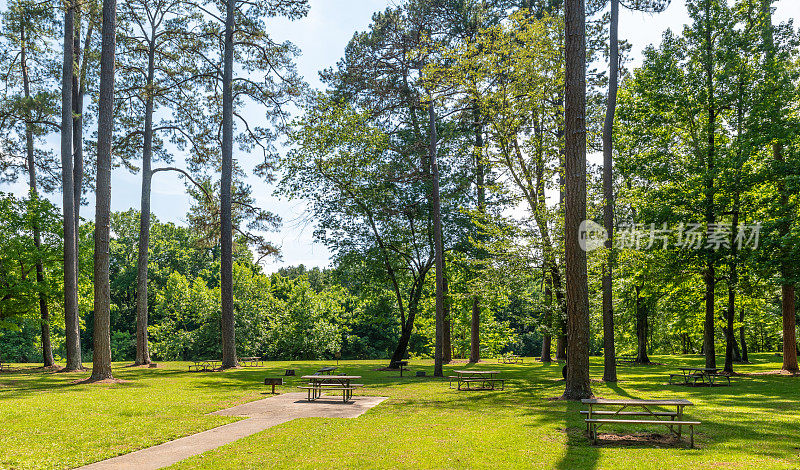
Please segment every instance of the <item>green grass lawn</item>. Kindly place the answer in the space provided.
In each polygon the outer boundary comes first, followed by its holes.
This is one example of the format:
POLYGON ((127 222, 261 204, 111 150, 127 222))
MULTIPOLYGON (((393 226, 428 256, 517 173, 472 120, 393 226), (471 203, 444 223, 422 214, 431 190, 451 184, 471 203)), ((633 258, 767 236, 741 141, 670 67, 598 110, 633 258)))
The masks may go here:
MULTIPOLYGON (((578 404, 552 400, 563 392, 560 364, 545 365, 527 360, 524 364, 508 365, 489 362, 470 367, 501 370, 507 381, 505 391, 460 392, 448 389, 447 381, 431 378, 399 377, 397 372, 374 371, 387 361, 340 361, 340 371, 363 376, 364 394, 391 397, 358 419, 307 418, 291 421, 176 465, 180 468, 530 468, 584 469, 601 468, 800 468, 800 377, 761 375, 734 378, 732 387, 690 387, 666 385, 667 374, 679 366, 702 365, 702 357, 655 356, 651 359, 665 366, 620 366, 618 384, 592 383, 596 397, 687 398, 697 405, 687 409, 687 417, 704 422, 696 431, 696 449, 656 442, 609 442, 598 447, 589 445, 578 404)), ((269 362, 265 368, 248 368, 212 373, 188 373, 188 363, 161 363, 158 369, 126 368, 117 363, 114 376, 127 382, 116 384, 72 384, 89 373, 52 373, 15 364, 16 371, 0 373, 0 468, 68 468, 108 458, 214 427, 238 419, 206 415, 210 412, 268 396, 263 377, 282 375, 284 368, 295 368, 301 376, 329 362, 269 362)), ((780 369, 779 358, 769 354, 754 355, 752 365, 737 365, 737 372, 754 372, 780 369)), ((665 428, 615 427, 601 431, 623 434, 642 432, 666 434, 665 428)), ((432 361, 411 361, 411 369, 432 372, 432 361)), ((601 358, 592 358, 592 377, 602 376, 601 358)), ((280 392, 296 391, 300 378, 288 379, 280 392)), ((453 364, 444 371, 466 368, 467 364, 453 364)))

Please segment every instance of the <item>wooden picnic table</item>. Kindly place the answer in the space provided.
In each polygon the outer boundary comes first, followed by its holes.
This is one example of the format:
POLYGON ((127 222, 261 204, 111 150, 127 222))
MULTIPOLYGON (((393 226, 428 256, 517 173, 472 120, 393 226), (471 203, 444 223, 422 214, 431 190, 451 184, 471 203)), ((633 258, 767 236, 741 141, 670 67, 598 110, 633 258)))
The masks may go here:
POLYGON ((321 368, 316 372, 319 374, 331 374, 338 368, 335 366, 326 366, 321 368))
POLYGON ((221 364, 221 360, 194 360, 193 364, 189 365, 189 370, 190 372, 193 368, 197 371, 210 371, 218 368, 221 364))
POLYGON ((524 359, 522 357, 512 354, 507 354, 499 357, 498 360, 499 363, 509 364, 524 363, 524 359))
POLYGON ((694 405, 691 401, 684 399, 657 399, 653 400, 641 399, 600 399, 583 399, 582 403, 588 406, 588 410, 581 410, 581 415, 586 415, 587 430, 595 445, 597 441, 597 429, 604 424, 620 423, 639 424, 651 424, 664 425, 680 439, 682 434, 682 426, 689 426, 691 430, 691 444, 693 448, 693 429, 695 425, 700 425, 700 421, 684 421, 684 407, 694 405), (655 407, 675 407, 676 412, 668 411, 658 411, 651 409, 655 407), (620 417, 640 416, 648 419, 620 419, 620 417), (616 409, 606 410, 595 410, 595 407, 610 407, 616 409), (677 427, 677 431, 673 428, 677 427))
POLYGON ((240 364, 244 366, 255 367, 259 367, 263 366, 265 361, 263 361, 261 357, 240 357, 239 360, 240 364))
POLYGON ((703 367, 699 368, 695 367, 680 367, 677 369, 681 370, 681 374, 670 374, 669 384, 672 384, 673 377, 677 377, 683 380, 683 384, 688 385, 690 381, 696 385, 698 379, 704 384, 707 380, 709 385, 714 385, 717 378, 723 377, 727 379, 728 385, 730 385, 730 376, 719 374, 720 368, 707 368, 703 367))
POLYGON ((452 388, 453 381, 457 381, 457 390, 495 390, 496 383, 499 383, 504 391, 504 379, 497 378, 501 371, 464 370, 455 370, 456 376, 449 376, 450 380, 450 388, 452 388), (471 384, 481 384, 477 388, 469 386, 471 384))
POLYGON ((299 386, 297 388, 306 389, 308 393, 307 400, 312 401, 316 400, 322 396, 323 391, 342 391, 343 402, 346 402, 352 398, 353 392, 356 388, 363 387, 363 384, 355 384, 350 381, 354 380, 361 379, 361 376, 334 375, 307 375, 300 378, 309 381, 308 386, 299 386))

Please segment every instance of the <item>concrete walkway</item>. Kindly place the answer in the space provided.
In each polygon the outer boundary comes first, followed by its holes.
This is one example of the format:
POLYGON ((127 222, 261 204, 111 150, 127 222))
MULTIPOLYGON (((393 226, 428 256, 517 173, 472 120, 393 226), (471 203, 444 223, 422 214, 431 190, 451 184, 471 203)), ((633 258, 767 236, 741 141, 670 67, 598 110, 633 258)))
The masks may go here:
POLYGON ((315 417, 356 418, 383 401, 386 397, 370 397, 366 396, 354 397, 350 403, 342 403, 341 398, 320 399, 314 402, 307 402, 305 392, 283 394, 212 413, 216 415, 246 417, 247 419, 225 425, 155 446, 88 465, 80 468, 90 470, 131 469, 144 470, 157 469, 169 466, 187 458, 203 453, 293 419, 315 417))

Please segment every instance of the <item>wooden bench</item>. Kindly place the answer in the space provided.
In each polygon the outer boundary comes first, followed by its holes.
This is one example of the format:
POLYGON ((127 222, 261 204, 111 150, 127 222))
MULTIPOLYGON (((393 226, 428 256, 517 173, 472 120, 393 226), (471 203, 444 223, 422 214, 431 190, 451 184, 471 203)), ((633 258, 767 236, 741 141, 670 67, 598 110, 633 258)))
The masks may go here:
POLYGON ((310 385, 306 386, 299 386, 296 388, 307 390, 307 400, 310 401, 315 400, 322 395, 323 391, 327 392, 332 391, 342 391, 343 402, 347 402, 352 396, 352 391, 364 386, 364 384, 349 384, 349 386, 344 386, 337 384, 321 384, 317 386, 310 385))
POLYGON ((283 379, 281 378, 265 378, 264 383, 264 384, 269 386, 270 384, 272 387, 272 394, 275 394, 275 389, 276 385, 283 385, 283 379))
POLYGON ((495 383, 499 382, 501 386, 500 390, 504 390, 504 379, 494 378, 469 378, 467 379, 461 379, 459 383, 466 384, 466 390, 472 390, 469 385, 471 383, 479 383, 484 384, 488 383, 491 385, 489 387, 483 386, 479 389, 495 390, 495 383))
MULTIPOLYGON (((673 426, 690 426, 690 447, 694 448, 694 441, 693 437, 695 425, 701 425, 701 422, 697 421, 657 420, 616 419, 593 419, 585 419, 586 423, 591 426, 590 435, 592 436, 593 444, 597 444, 597 426, 603 424, 618 424, 623 423, 649 425, 663 425, 668 427, 672 433, 680 438, 680 433, 674 431, 673 426)), ((598 414, 596 411, 591 414, 598 414)))

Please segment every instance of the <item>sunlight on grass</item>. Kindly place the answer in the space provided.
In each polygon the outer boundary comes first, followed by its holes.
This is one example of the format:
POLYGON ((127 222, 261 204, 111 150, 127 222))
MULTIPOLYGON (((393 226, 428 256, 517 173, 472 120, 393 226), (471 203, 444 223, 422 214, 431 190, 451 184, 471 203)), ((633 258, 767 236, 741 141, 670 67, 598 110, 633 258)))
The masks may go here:
MULTIPOLYGON (((386 396, 390 399, 356 419, 311 418, 294 420, 178 464, 179 468, 405 468, 660 468, 729 466, 735 468, 791 468, 800 466, 800 428, 796 412, 800 399, 800 378, 765 376, 734 377, 732 387, 688 387, 667 385, 667 374, 680 365, 700 364, 701 357, 654 356, 664 366, 621 366, 619 384, 592 383, 595 394, 602 397, 687 398, 697 405, 687 410, 687 416, 703 422, 696 434, 698 449, 642 443, 627 445, 609 443, 593 448, 586 438, 578 404, 549 400, 561 394, 560 365, 483 363, 476 367, 500 370, 508 380, 505 391, 459 392, 448 388, 446 380, 398 376, 396 372, 375 371, 386 361, 340 361, 340 371, 364 376, 364 394, 386 396)), ((314 371, 324 362, 269 362, 265 368, 245 368, 223 372, 188 373, 186 363, 162 363, 158 369, 115 368, 115 376, 127 382, 118 384, 72 385, 88 373, 51 373, 16 365, 19 370, 0 374, 0 468, 70 468, 160 443, 236 420, 206 413, 268 396, 263 377, 282 375, 285 368, 297 368, 298 378, 287 378, 281 392, 295 391, 301 375, 314 371)), ((754 364, 738 366, 739 373, 779 369, 773 355, 755 355, 754 364)), ((614 433, 663 432, 631 426, 610 429, 614 433)), ((432 361, 412 361, 411 369, 432 372, 432 361)), ((601 358, 592 358, 592 377, 601 376, 601 358)), ((456 364, 446 367, 446 376, 451 370, 475 366, 456 364)))

